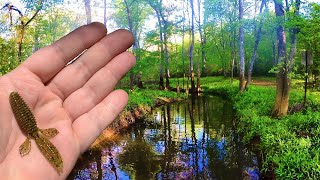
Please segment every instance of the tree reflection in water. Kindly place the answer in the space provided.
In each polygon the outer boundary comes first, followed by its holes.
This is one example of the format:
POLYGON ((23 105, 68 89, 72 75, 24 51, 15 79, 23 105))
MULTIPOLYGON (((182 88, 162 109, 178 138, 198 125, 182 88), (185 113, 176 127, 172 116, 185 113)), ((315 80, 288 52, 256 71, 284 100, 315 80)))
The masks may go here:
POLYGON ((130 128, 128 132, 122 134, 120 139, 111 143, 107 143, 101 151, 86 153, 83 159, 79 160, 77 166, 67 179, 86 179, 86 177, 97 179, 239 179, 248 178, 243 176, 245 170, 256 167, 257 163, 255 156, 240 143, 240 138, 236 131, 232 105, 226 101, 218 97, 200 97, 198 98, 176 103, 161 107, 153 111, 155 117, 153 123, 141 124, 137 124, 130 128))
POLYGON ((157 155, 149 144, 145 142, 137 141, 130 141, 126 146, 124 149, 123 153, 119 154, 118 159, 119 167, 130 174, 131 179, 149 179, 153 177, 155 173, 159 171, 160 169, 160 162, 161 161, 157 160, 157 155))

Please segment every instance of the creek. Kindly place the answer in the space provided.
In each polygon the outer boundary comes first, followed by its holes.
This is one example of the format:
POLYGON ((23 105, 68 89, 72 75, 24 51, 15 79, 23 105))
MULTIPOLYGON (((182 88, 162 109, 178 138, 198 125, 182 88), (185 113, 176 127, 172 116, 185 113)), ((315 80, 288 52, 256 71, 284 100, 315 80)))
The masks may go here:
POLYGON ((150 113, 150 117, 143 122, 137 123, 129 128, 126 132, 122 133, 112 140, 105 140, 102 150, 90 150, 84 153, 67 179, 81 180, 86 179, 118 179, 122 180, 131 179, 143 180, 148 179, 259 179, 258 166, 257 158, 253 152, 241 143, 241 136, 237 133, 236 126, 236 120, 232 104, 220 97, 214 96, 205 96, 169 104, 156 108, 150 113))

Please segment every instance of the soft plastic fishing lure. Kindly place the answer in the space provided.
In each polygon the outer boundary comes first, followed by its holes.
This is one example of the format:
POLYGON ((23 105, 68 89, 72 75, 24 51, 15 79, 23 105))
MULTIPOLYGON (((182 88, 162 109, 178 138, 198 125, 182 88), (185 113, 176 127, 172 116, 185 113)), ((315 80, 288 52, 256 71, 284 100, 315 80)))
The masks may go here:
POLYGON ((42 153, 45 157, 56 170, 60 175, 63 170, 63 162, 60 154, 57 149, 48 139, 55 136, 59 133, 57 129, 53 128, 45 129, 39 129, 37 126, 36 120, 29 107, 19 94, 16 92, 12 92, 9 98, 10 104, 14 115, 22 131, 26 134, 27 138, 24 142, 19 149, 21 156, 25 156, 30 152, 31 148, 31 144, 30 139, 34 139, 38 147, 42 153))

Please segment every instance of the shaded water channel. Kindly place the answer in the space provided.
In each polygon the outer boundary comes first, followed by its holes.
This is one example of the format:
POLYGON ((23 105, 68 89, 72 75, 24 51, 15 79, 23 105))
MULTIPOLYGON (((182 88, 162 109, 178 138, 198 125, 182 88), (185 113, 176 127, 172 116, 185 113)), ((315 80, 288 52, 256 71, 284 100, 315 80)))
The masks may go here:
POLYGON ((120 135, 116 138, 105 142, 101 151, 87 151, 77 163, 76 167, 67 179, 136 179, 140 180, 151 179, 258 179, 256 170, 257 162, 255 155, 240 143, 240 137, 236 131, 234 114, 232 104, 216 96, 211 97, 207 96, 192 100, 174 103, 157 108, 153 110, 151 118, 145 123, 138 123, 133 126, 126 132, 120 135))

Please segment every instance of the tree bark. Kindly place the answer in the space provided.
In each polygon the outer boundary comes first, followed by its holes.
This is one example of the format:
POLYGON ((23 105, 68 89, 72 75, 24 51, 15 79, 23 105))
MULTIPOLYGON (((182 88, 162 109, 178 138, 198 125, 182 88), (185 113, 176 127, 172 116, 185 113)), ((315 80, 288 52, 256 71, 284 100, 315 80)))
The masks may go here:
MULTIPOLYGON (((248 70, 247 81, 245 87, 246 90, 249 86, 251 82, 251 80, 253 68, 255 61, 258 47, 261 37, 261 35, 263 23, 262 19, 261 18, 259 25, 258 30, 256 34, 254 48, 252 56, 248 70)), ((262 0, 260 8, 260 11, 259 13, 261 16, 263 8, 265 4, 265 0, 262 0)), ((255 25, 256 27, 256 24, 255 25)))
POLYGON ((274 0, 276 16, 280 20, 277 28, 278 48, 278 63, 279 69, 278 67, 279 73, 278 71, 277 77, 276 94, 275 103, 272 114, 273 117, 279 117, 287 115, 289 98, 290 82, 288 76, 288 62, 286 56, 286 39, 285 30, 283 26, 283 23, 285 19, 284 14, 284 7, 282 1, 274 0))
POLYGON ((91 5, 90 0, 84 0, 85 9, 86 13, 87 20, 87 24, 90 24, 92 22, 91 17, 91 5))
POLYGON ((240 23, 239 32, 239 55, 240 59, 239 76, 239 91, 242 93, 245 87, 245 67, 244 42, 244 32, 243 23, 241 22, 243 18, 243 11, 244 13, 243 6, 243 0, 239 0, 239 19, 240 23))

